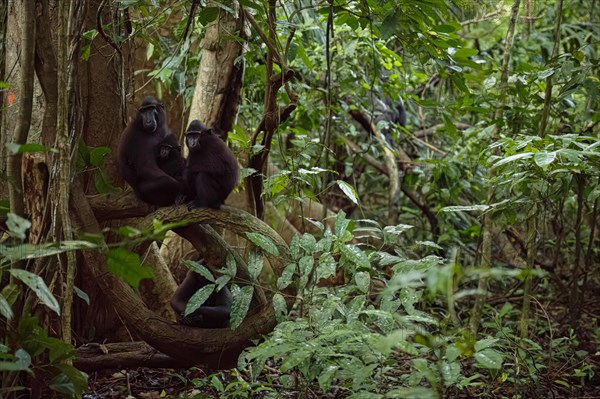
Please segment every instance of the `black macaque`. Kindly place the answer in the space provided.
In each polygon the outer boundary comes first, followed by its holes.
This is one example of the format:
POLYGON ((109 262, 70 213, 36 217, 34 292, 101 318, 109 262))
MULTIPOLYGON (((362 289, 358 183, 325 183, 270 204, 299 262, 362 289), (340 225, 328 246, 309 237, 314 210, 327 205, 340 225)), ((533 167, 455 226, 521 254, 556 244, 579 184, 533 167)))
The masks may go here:
POLYGON ((135 117, 129 123, 122 134, 118 157, 119 170, 124 179, 133 189, 136 195, 143 201, 153 205, 164 206, 173 204, 178 195, 183 191, 183 185, 174 178, 165 173, 158 165, 156 153, 158 146, 170 132, 167 123, 167 119, 163 104, 151 95, 144 98, 135 117))
POLYGON ((183 183, 183 174, 185 166, 185 160, 182 155, 181 148, 176 136, 172 133, 169 133, 158 145, 156 153, 158 167, 170 176, 183 183))
POLYGON ((177 289, 171 300, 171 305, 176 313, 178 322, 185 325, 204 328, 226 328, 229 324, 232 301, 232 294, 226 285, 220 291, 212 293, 204 304, 188 316, 184 316, 184 312, 188 301, 196 291, 209 283, 207 279, 192 271, 189 271, 184 279, 177 289))
POLYGON ((219 208, 238 183, 238 165, 236 157, 223 140, 210 129, 197 120, 193 120, 187 129, 185 138, 189 153, 186 164, 185 175, 188 199, 193 199, 188 205, 189 209, 201 207, 219 208))
POLYGON ((388 144, 393 145, 394 141, 391 130, 392 126, 391 124, 395 124, 404 127, 406 126, 406 109, 403 101, 401 97, 398 98, 398 102, 394 104, 392 100, 388 97, 384 95, 383 99, 375 98, 373 99, 375 107, 375 113, 374 122, 376 127, 380 121, 386 121, 385 126, 380 127, 380 130, 385 137, 388 144))

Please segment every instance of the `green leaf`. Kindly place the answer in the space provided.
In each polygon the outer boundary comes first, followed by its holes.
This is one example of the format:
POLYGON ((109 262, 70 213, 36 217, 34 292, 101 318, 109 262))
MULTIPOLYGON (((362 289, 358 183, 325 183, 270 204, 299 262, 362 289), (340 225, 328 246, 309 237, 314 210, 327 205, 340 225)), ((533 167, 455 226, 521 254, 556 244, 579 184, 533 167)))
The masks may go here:
POLYGON ((477 352, 491 347, 495 345, 498 341, 498 339, 494 338, 486 338, 488 339, 484 339, 477 341, 474 345, 474 350, 477 352))
POLYGON ((96 147, 91 150, 89 155, 90 157, 90 164, 93 166, 97 167, 101 167, 103 163, 105 156, 111 153, 112 152, 111 148, 104 146, 100 147, 96 147))
POLYGON ((77 296, 78 297, 84 301, 87 305, 90 305, 90 299, 88 294, 76 286, 74 286, 74 291, 77 296))
POLYGON ((557 151, 548 152, 544 151, 542 151, 534 154, 534 161, 537 165, 543 169, 545 169, 556 160, 557 156, 557 151))
POLYGON ((280 293, 275 293, 272 300, 275 311, 276 318, 278 322, 279 323, 280 323, 286 320, 288 312, 287 305, 284 298, 280 293))
POLYGON ((194 293, 187 302, 184 314, 186 317, 201 307, 215 290, 216 286, 215 284, 207 284, 194 293))
POLYGON ((14 315, 11 307, 6 298, 2 295, 0 295, 0 314, 7 319, 12 319, 14 315))
POLYGON ((19 297, 20 291, 20 285, 16 284, 9 283, 0 291, 0 295, 1 295, 6 299, 7 303, 11 306, 16 302, 19 297))
POLYGON ((297 51, 298 55, 308 69, 309 70, 313 70, 313 66, 312 63, 307 55, 305 48, 302 44, 298 44, 298 46, 297 51))
POLYGON ((12 276, 20 280, 33 291, 43 304, 44 304, 57 314, 60 315, 60 305, 47 286, 43 279, 37 275, 22 269, 12 269, 8 271, 12 276))
POLYGON ((480 52, 476 49, 470 48, 459 48, 451 54, 450 54, 453 58, 458 59, 463 59, 477 55, 480 52))
POLYGON ((198 15, 198 19, 200 23, 204 26, 215 20, 216 20, 219 15, 219 8, 215 7, 204 7, 198 15))
POLYGON ((227 252, 226 263, 227 269, 226 273, 232 278, 236 276, 237 272, 237 266, 235 258, 232 253, 227 252))
POLYGON ((517 160, 529 158, 533 156, 533 152, 527 152, 523 153, 518 153, 503 159, 499 161, 492 165, 492 168, 496 168, 503 165, 517 160))
POLYGON ((316 273, 317 271, 316 281, 318 282, 323 279, 327 278, 336 274, 336 267, 337 265, 334 258, 330 253, 326 253, 321 256, 318 263, 316 273))
POLYGON ((258 11, 263 11, 263 8, 261 4, 250 0, 240 0, 239 3, 244 6, 250 8, 254 9, 258 11))
POLYGON ((297 266, 296 264, 292 263, 293 264, 289 264, 285 267, 277 281, 277 288, 280 290, 287 288, 293 281, 293 278, 295 274, 297 266))
POLYGON ((357 272, 354 277, 355 282, 358 288, 361 292, 366 293, 369 291, 370 285, 371 280, 370 275, 368 272, 357 272))
POLYGON ((27 153, 43 152, 47 152, 54 151, 54 149, 50 147, 47 147, 41 144, 35 143, 26 143, 21 145, 14 143, 6 143, 6 147, 9 151, 11 155, 27 153))
POLYGON ((233 301, 232 305, 230 325, 232 330, 236 330, 240 326, 248 311, 253 295, 254 291, 254 287, 250 285, 242 287, 237 294, 233 296, 233 301))
POLYGON ((268 253, 274 256, 279 256, 279 252, 277 247, 271 239, 259 233, 252 232, 248 232, 246 235, 247 239, 251 241, 254 244, 268 253))
POLYGON ((336 182, 338 186, 342 191, 354 204, 358 205, 358 196, 354 187, 345 182, 341 180, 337 180, 336 182))
POLYGON ((248 257, 248 269, 251 277, 255 280, 257 279, 262 271, 264 265, 263 258, 262 254, 261 254, 256 251, 251 251, 248 257))
POLYGON ((26 232, 31 226, 31 222, 28 220, 14 213, 10 212, 8 214, 8 219, 6 223, 7 226, 11 235, 16 237, 24 241, 26 237, 26 232))
POLYGON ((0 245, 0 255, 11 261, 17 261, 21 260, 41 258, 79 249, 90 249, 97 248, 96 245, 87 241, 64 241, 60 243, 52 243, 36 245, 32 244, 23 244, 10 247, 5 247, 0 245))
POLYGON ((146 53, 146 59, 147 61, 151 59, 154 53, 154 45, 152 42, 148 42, 147 44, 146 53))
POLYGON ((94 171, 93 175, 94 179, 94 185, 98 193, 103 193, 120 192, 123 190, 120 188, 112 185, 106 175, 104 169, 99 168, 94 171))
POLYGON ((107 266, 109 271, 122 278, 126 283, 135 288, 139 287, 139 284, 142 279, 155 277, 154 276, 152 269, 148 267, 142 266, 140 258, 138 254, 126 250, 122 248, 109 249, 106 254, 107 258, 107 266))
POLYGON ((357 246, 353 244, 349 244, 345 245, 341 245, 340 250, 343 256, 359 268, 370 269, 370 261, 362 250, 357 246))
POLYGON ((57 364, 55 366, 61 373, 54 377, 49 383, 49 387, 55 391, 66 395, 81 398, 83 394, 88 388, 88 375, 69 364, 57 364))
POLYGON ((479 365, 487 369, 492 369, 497 370, 501 368, 503 361, 503 355, 499 352, 495 350, 487 348, 481 351, 475 353, 474 357, 479 365))
POLYGON ((281 174, 274 176, 269 180, 271 195, 274 196, 278 194, 288 186, 290 179, 288 174, 281 174))
POLYGON ((443 25, 439 25, 432 27, 433 30, 437 32, 444 33, 452 33, 457 31, 460 29, 460 25, 456 24, 455 25, 449 24, 441 24, 443 25))
POLYGON ((441 209, 441 211, 446 212, 465 212, 472 211, 483 212, 490 208, 490 206, 488 205, 472 205, 470 206, 448 206, 441 209))
POLYGON ((316 245, 317 245, 315 237, 311 234, 307 233, 304 233, 300 239, 300 245, 305 252, 305 253, 310 254, 312 255, 316 250, 316 245))
POLYGON ((380 28, 380 33, 381 39, 386 40, 388 39, 398 32, 400 28, 400 16, 401 16, 399 7, 392 7, 390 11, 384 19, 380 28))
POLYGON ((555 72, 554 68, 552 68, 542 71, 539 72, 537 78, 539 80, 543 80, 553 75, 555 72))
POLYGON ((8 361, 0 361, 0 371, 30 371, 29 367, 31 364, 31 357, 28 352, 23 349, 18 349, 15 353, 15 361, 12 362, 8 361))
POLYGON ((210 270, 205 266, 195 261, 189 260, 183 260, 182 263, 189 269, 197 273, 211 282, 215 282, 215 278, 210 270))

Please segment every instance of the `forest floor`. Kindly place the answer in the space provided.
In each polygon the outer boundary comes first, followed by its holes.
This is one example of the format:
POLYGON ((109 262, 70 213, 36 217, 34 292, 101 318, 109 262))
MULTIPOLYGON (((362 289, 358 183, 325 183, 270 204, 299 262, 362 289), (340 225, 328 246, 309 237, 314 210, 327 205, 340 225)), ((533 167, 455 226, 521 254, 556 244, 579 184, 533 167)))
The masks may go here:
MULTIPOLYGON (((303 384, 301 388, 284 386, 280 380, 280 374, 274 363, 266 366, 259 381, 250 384, 248 375, 238 376, 238 370, 211 372, 193 368, 183 370, 142 368, 123 370, 108 370, 91 373, 89 379, 89 390, 83 399, 116 399, 125 398, 148 399, 181 398, 301 398, 306 399, 329 398, 334 399, 348 397, 351 391, 340 388, 337 392, 333 388, 326 394, 313 390, 303 384)), ((591 297, 585 304, 580 326, 575 335, 578 347, 571 350, 573 358, 576 350, 585 350, 588 354, 584 362, 591 367, 592 372, 587 372, 587 381, 577 377, 577 366, 568 365, 558 359, 548 364, 539 364, 537 372, 538 382, 519 389, 507 381, 500 381, 500 375, 494 380, 484 386, 463 389, 449 388, 443 397, 452 399, 475 398, 564 399, 600 399, 600 352, 598 338, 600 331, 600 297, 591 297), (563 385, 566 380, 571 386, 563 385)), ((568 315, 566 303, 567 298, 555 296, 553 301, 548 303, 541 317, 553 319, 552 324, 559 327, 549 335, 534 335, 534 340, 542 347, 549 348, 549 341, 569 335, 569 327, 565 319, 568 315)), ((402 375, 404 367, 410 367, 409 359, 397 358, 398 373, 402 375)))

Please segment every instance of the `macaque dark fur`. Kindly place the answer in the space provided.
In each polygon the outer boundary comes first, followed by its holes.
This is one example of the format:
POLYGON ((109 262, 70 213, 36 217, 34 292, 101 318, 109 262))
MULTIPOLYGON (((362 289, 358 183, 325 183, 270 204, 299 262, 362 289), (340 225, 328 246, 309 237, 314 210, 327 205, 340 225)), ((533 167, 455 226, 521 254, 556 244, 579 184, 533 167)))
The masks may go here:
POLYGON ((386 125, 380 128, 381 133, 384 135, 388 144, 393 145, 394 142, 392 134, 392 124, 398 125, 404 127, 406 126, 406 118, 407 118, 405 105, 401 97, 398 97, 398 101, 394 103, 389 97, 384 96, 383 99, 373 98, 373 100, 375 107, 375 112, 374 122, 376 126, 381 121, 387 122, 386 125))
POLYGON ((180 146, 176 136, 172 133, 169 133, 159 144, 156 153, 158 167, 170 176, 183 183, 183 174, 185 166, 185 160, 182 155, 180 146))
POLYGON ((130 121, 122 134, 118 157, 119 170, 124 179, 133 189, 136 195, 143 201, 153 205, 162 206, 171 205, 183 189, 182 184, 162 170, 158 165, 156 153, 158 146, 170 132, 167 123, 167 119, 163 104, 151 96, 144 98, 135 117, 130 121))
POLYGON ((219 208, 238 183, 238 165, 236 157, 223 140, 215 134, 198 120, 193 120, 186 131, 186 144, 189 150, 185 172, 185 179, 187 184, 188 198, 193 200, 187 205, 189 209, 201 207, 219 208))
POLYGON ((184 279, 177 289, 171 300, 171 305, 175 312, 179 323, 190 326, 205 328, 226 328, 229 324, 232 301, 232 294, 226 285, 220 291, 212 293, 204 304, 188 316, 183 316, 187 303, 192 295, 199 289, 210 282, 206 279, 193 271, 189 271, 184 279))

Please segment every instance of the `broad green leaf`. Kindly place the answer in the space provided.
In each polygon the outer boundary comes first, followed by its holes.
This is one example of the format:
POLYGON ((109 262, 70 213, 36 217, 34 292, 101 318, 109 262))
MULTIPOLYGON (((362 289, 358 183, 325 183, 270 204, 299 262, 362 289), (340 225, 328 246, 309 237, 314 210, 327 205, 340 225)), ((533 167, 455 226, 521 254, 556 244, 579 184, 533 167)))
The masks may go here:
POLYGON ((293 278, 295 274, 297 268, 297 264, 291 263, 293 264, 288 264, 284 269, 277 281, 277 288, 280 290, 287 288, 293 281, 293 278))
POLYGON ((499 352, 495 350, 487 348, 481 351, 475 353, 474 357, 479 365, 487 369, 492 369, 497 370, 501 368, 503 361, 503 355, 499 352))
POLYGON ((75 294, 81 299, 88 305, 90 304, 90 299, 88 294, 76 286, 75 285, 74 290, 75 294))
POLYGON ((472 48, 459 48, 451 54, 452 57, 458 59, 463 59, 477 55, 480 52, 476 49, 472 48))
POLYGON ((275 293, 272 300, 275 311, 275 314, 278 322, 280 323, 286 320, 287 320, 287 316, 288 312, 287 305, 283 296, 279 293, 275 293))
POLYGON ((215 278, 209 269, 205 266, 195 261, 189 260, 183 260, 182 263, 189 269, 197 273, 211 282, 215 282, 215 278))
POLYGON ((6 223, 9 230, 10 234, 22 240, 25 240, 27 231, 31 226, 31 222, 28 220, 14 213, 8 212, 8 219, 6 223))
POLYGON ((358 205, 358 196, 354 187, 350 185, 342 180, 337 180, 336 182, 339 187, 342 191, 354 204, 358 205))
POLYGON ((43 279, 37 275, 22 269, 10 269, 10 274, 21 281, 34 292, 41 302, 47 306, 58 315, 60 315, 60 305, 47 286, 43 279))
POLYGON ((264 260, 262 255, 256 251, 251 251, 248 257, 248 267, 250 275, 255 281, 259 276, 262 271, 263 267, 264 260))
POLYGON ((122 278, 126 283, 135 288, 139 287, 139 283, 143 279, 155 277, 154 276, 152 269, 148 267, 142 266, 140 258, 138 254, 126 250, 122 248, 109 249, 106 254, 107 260, 107 267, 109 271, 122 278))
POLYGON ((278 194, 282 191, 288 186, 290 179, 289 175, 287 174, 280 174, 275 176, 274 176, 270 179, 269 184, 272 197, 278 194))
POLYGON ((344 257, 355 265, 360 268, 369 269, 370 267, 370 262, 365 253, 357 246, 353 244, 349 244, 345 245, 341 245, 340 250, 344 257))
POLYGON ((441 209, 441 211, 446 212, 459 212, 476 211, 481 212, 485 211, 491 207, 488 205, 472 205, 470 206, 448 206, 441 209))
POLYGON ((521 153, 515 154, 506 158, 502 159, 491 166, 492 168, 496 168, 503 165, 517 160, 529 158, 533 156, 533 152, 524 152, 526 153, 521 153))
POLYGON ((198 19, 200 23, 204 26, 217 19, 217 18, 219 14, 219 8, 215 7, 206 7, 201 9, 200 13, 198 15, 198 19))
POLYGON ((536 153, 535 153, 534 157, 534 161, 537 165, 543 169, 547 169, 547 168, 557 157, 557 152, 555 151, 549 152, 544 151, 536 153))
POLYGON ((401 27, 400 19, 401 13, 400 8, 396 7, 392 7, 389 12, 384 19, 381 25, 380 29, 380 33, 381 39, 386 40, 393 36, 401 27))
POLYGON ((317 282, 321 280, 336 275, 336 267, 337 265, 334 258, 330 253, 326 253, 321 256, 318 263, 316 272, 317 274, 316 280, 317 282))
POLYGON ((366 293, 369 291, 370 285, 371 280, 370 275, 368 272, 357 272, 354 277, 355 282, 358 288, 361 292, 366 293))
POLYGON ((88 387, 88 375, 69 364, 58 364, 54 366, 61 372, 49 382, 49 387, 55 391, 70 396, 80 398, 87 389, 88 387))
POLYGON ((27 153, 42 152, 50 152, 55 150, 51 147, 47 147, 41 144, 33 143, 28 143, 20 145, 15 143, 6 143, 6 147, 9 151, 11 155, 27 153))
POLYGON ((457 31, 460 29, 460 25, 456 24, 443 24, 441 25, 433 26, 432 29, 437 32, 444 33, 452 33, 457 31))
POLYGON ((304 249, 305 253, 310 254, 312 255, 316 250, 316 241, 315 237, 311 234, 307 233, 304 233, 300 239, 300 246, 304 249))
POLYGON ((2 295, 10 306, 11 306, 16 302, 19 297, 20 289, 20 285, 16 284, 9 283, 0 291, 0 295, 2 295))
POLYGON ((207 284, 194 293, 187 302, 184 314, 186 317, 192 313, 202 306, 214 291, 217 285, 214 284, 207 284))
POLYGON ((494 338, 487 338, 478 341, 474 344, 474 348, 476 352, 481 351, 484 349, 489 348, 495 345, 498 341, 498 339, 494 338))
POLYGON ((151 59, 154 53, 154 46, 152 42, 148 42, 147 44, 146 53, 146 59, 147 61, 151 59))
POLYGON ((30 371, 29 367, 31 364, 31 357, 28 352, 23 349, 18 349, 15 353, 15 360, 11 362, 12 361, 0 361, 0 371, 30 371))
POLYGON ((303 62, 309 70, 313 70, 313 66, 312 63, 307 55, 305 48, 302 44, 299 44, 297 50, 298 55, 303 62))
POLYGON ((12 319, 14 314, 11 307, 7 300, 4 296, 0 294, 0 315, 1 315, 7 319, 12 319))
POLYGON ((246 237, 254 244, 268 253, 275 256, 279 256, 279 252, 277 247, 271 239, 259 233, 251 232, 246 233, 246 237))
POLYGON ((539 72, 537 77, 539 81, 540 80, 543 80, 551 76, 555 73, 555 70, 553 68, 549 68, 549 69, 539 72))
POLYGON ((90 164, 93 166, 97 167, 101 167, 104 161, 105 156, 111 153, 112 151, 110 147, 102 146, 100 147, 96 147, 92 149, 91 150, 89 154, 90 158, 90 164))
POLYGON ((113 186, 110 181, 105 174, 104 169, 99 168, 94 171, 93 175, 94 179, 94 185, 98 193, 107 193, 120 192, 123 190, 119 187, 113 186))
POLYGON ((323 391, 327 391, 331 385, 336 372, 339 368, 339 366, 334 365, 330 365, 326 366, 324 370, 321 373, 318 378, 318 382, 319 386, 323 391))
POLYGON ((254 291, 254 287, 250 285, 244 286, 233 296, 233 300, 231 314, 230 325, 232 330, 236 330, 240 326, 244 319, 248 311, 253 295, 254 291))
POLYGON ((232 253, 227 252, 226 263, 226 273, 232 278, 236 276, 237 272, 237 266, 235 258, 232 253))

